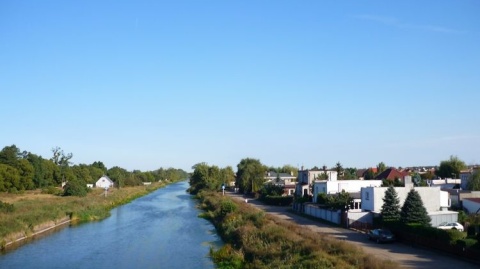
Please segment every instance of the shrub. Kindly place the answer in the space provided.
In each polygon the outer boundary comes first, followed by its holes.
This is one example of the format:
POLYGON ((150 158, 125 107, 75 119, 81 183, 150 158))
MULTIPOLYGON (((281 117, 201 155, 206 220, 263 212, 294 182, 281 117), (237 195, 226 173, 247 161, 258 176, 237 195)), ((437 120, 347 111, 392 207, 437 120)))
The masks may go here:
POLYGON ((464 248, 469 248, 477 244, 478 241, 476 239, 466 238, 465 239, 461 239, 456 242, 456 246, 457 245, 464 248))
POLYGON ((42 194, 48 194, 57 195, 61 195, 63 194, 63 190, 53 186, 52 186, 42 189, 42 194))
POLYGON ((3 202, 0 201, 0 212, 10 213, 14 211, 15 210, 14 205, 9 203, 3 202))
POLYGON ((459 230, 453 229, 449 229, 451 230, 446 230, 447 233, 449 237, 449 240, 450 244, 456 244, 457 242, 458 241, 466 238, 466 233, 458 231, 459 230))
POLYGON ((229 213, 233 212, 237 209, 237 205, 232 201, 229 199, 222 201, 220 207, 220 212, 221 216, 225 216, 229 213))
POLYGON ((81 182, 77 181, 69 181, 65 186, 63 195, 66 196, 78 196, 82 197, 86 196, 89 190, 86 185, 87 184, 82 184, 81 182))

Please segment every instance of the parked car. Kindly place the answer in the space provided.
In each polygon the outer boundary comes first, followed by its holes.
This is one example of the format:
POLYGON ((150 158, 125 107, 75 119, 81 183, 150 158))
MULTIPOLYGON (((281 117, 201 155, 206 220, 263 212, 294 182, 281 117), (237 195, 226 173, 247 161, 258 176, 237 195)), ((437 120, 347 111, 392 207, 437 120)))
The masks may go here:
POLYGON ((378 243, 385 242, 391 242, 395 241, 395 237, 393 233, 389 230, 385 229, 373 229, 375 230, 370 230, 367 235, 368 239, 371 240, 372 240, 378 243))
POLYGON ((455 229, 462 232, 464 231, 464 226, 457 222, 453 222, 447 223, 449 222, 442 222, 437 228, 445 230, 451 229, 455 229))

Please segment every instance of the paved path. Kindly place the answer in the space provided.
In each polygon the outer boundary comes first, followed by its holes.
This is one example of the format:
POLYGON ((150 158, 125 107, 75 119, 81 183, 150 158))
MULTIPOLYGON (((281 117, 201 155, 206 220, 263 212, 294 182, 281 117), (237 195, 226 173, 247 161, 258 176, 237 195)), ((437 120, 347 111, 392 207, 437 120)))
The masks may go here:
MULTIPOLYGON (((474 264, 456 257, 450 256, 443 253, 428 250, 424 248, 418 248, 396 242, 392 244, 377 244, 367 240, 365 234, 347 229, 335 227, 303 217, 294 213, 290 212, 291 207, 267 206, 253 199, 248 199, 248 203, 261 209, 267 213, 278 217, 282 219, 295 222, 312 230, 319 233, 328 234, 337 238, 348 241, 362 248, 367 253, 378 257, 384 259, 396 261, 404 268, 417 268, 454 269, 461 269, 480 268, 480 264, 474 264)), ((233 193, 226 194, 237 200, 245 201, 245 198, 241 195, 233 193)))

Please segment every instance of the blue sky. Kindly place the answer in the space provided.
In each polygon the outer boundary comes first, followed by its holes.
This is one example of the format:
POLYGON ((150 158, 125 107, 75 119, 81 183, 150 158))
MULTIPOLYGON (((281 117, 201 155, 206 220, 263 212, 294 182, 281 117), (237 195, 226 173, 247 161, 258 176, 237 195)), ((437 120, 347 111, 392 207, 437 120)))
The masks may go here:
POLYGON ((128 169, 153 170, 163 166, 189 169, 198 162, 235 167, 242 158, 251 157, 273 166, 334 166, 338 160, 346 167, 371 167, 382 161, 391 166, 435 165, 455 154, 468 164, 480 163, 480 2, 474 1, 134 1, 0 1, 0 145, 14 145, 50 159, 52 148, 58 146, 74 155, 73 163, 104 162, 107 167, 120 166, 128 169))

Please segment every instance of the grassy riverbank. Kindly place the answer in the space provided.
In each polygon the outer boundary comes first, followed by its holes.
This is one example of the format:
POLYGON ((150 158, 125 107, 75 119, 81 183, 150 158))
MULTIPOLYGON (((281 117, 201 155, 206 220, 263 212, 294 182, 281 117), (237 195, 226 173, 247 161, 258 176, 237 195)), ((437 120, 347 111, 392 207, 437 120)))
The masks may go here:
POLYGON ((226 245, 216 251, 211 252, 212 258, 219 268, 399 268, 398 264, 389 261, 385 261, 365 254, 361 248, 347 242, 338 240, 326 235, 316 233, 292 223, 267 215, 262 211, 246 204, 237 202, 228 197, 219 194, 215 192, 201 192, 197 196, 200 200, 200 206, 206 212, 201 215, 212 221, 226 245))
POLYGON ((18 194, 0 193, 0 201, 5 203, 12 204, 14 208, 13 212, 8 212, 0 211, 0 248, 4 247, 7 243, 19 238, 30 235, 41 229, 46 225, 54 224, 60 220, 64 220, 69 218, 72 222, 80 222, 98 220, 108 217, 112 208, 124 204, 166 185, 158 182, 148 186, 127 187, 119 189, 110 189, 106 197, 105 197, 103 189, 94 189, 85 197, 79 197, 71 196, 65 197, 48 194, 42 194, 40 190, 26 192, 23 194, 18 194))

